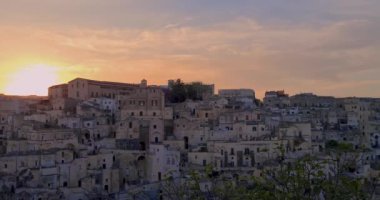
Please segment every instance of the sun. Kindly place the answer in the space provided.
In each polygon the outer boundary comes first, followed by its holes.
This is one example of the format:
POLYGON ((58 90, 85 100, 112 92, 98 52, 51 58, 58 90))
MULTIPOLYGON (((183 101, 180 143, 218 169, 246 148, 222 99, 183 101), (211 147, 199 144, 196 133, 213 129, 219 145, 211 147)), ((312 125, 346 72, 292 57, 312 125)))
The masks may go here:
POLYGON ((9 75, 8 80, 4 89, 4 92, 9 95, 36 95, 45 96, 47 95, 48 87, 56 84, 59 80, 59 72, 58 67, 51 66, 42 64, 32 65, 21 68, 9 75))

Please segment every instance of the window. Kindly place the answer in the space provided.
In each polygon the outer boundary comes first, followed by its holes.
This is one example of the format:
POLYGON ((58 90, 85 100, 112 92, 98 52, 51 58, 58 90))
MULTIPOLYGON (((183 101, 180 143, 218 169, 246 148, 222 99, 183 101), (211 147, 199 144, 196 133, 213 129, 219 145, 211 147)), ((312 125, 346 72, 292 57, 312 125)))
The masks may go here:
POLYGON ((161 172, 158 172, 158 180, 161 181, 161 172))
POLYGON ((7 169, 8 165, 6 164, 4 164, 4 168, 7 169))
POLYGON ((257 129, 254 125, 252 128, 252 132, 253 130, 254 132, 258 130, 257 129))
POLYGON ((231 148, 230 154, 233 155, 234 155, 234 148, 231 148))
POLYGON ((244 154, 248 155, 249 153, 249 148, 245 148, 244 153, 244 154))
POLYGON ((129 122, 129 128, 131 129, 133 125, 132 126, 132 122, 129 122))
POLYGON ((139 114, 141 116, 143 116, 143 112, 141 110, 139 114))
POLYGON ((157 129, 157 125, 153 125, 153 129, 157 129))
POLYGON ((153 116, 156 116, 156 112, 153 112, 153 116))

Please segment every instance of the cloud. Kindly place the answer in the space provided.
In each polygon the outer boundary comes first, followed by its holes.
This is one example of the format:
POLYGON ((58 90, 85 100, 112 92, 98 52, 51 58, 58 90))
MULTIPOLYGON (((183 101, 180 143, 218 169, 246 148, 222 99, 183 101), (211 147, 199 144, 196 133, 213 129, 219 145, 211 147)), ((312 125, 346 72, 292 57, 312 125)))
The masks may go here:
MULTIPOLYGON (((129 82, 136 82, 143 78, 162 85, 167 79, 180 77, 189 81, 197 79, 207 82, 215 82, 218 88, 249 87, 260 91, 259 96, 267 89, 285 89, 291 93, 314 91, 321 94, 347 96, 357 95, 380 96, 380 90, 376 86, 378 78, 372 74, 380 74, 380 41, 378 37, 380 30, 379 15, 376 11, 380 4, 374 1, 322 1, 293 1, 285 4, 270 0, 266 1, 240 1, 240 4, 223 1, 219 4, 206 3, 202 6, 188 3, 166 0, 157 8, 146 3, 134 3, 130 1, 118 1, 102 4, 103 8, 84 0, 83 6, 75 3, 64 4, 57 1, 49 1, 45 8, 29 5, 32 10, 42 9, 43 13, 54 17, 62 17, 55 26, 48 18, 42 23, 33 23, 29 26, 20 26, 24 20, 18 19, 8 11, 2 14, 17 23, 0 27, 0 37, 4 38, 0 44, 1 60, 14 60, 20 57, 39 61, 48 59, 62 62, 64 66, 80 66, 84 69, 97 69, 88 71, 70 72, 81 76, 129 82), (54 9, 62 6, 64 11, 74 11, 72 16, 63 16, 63 13, 52 14, 54 9), (82 13, 76 6, 84 9, 82 13), (145 13, 139 15, 136 10, 145 13), (266 12, 270 10, 277 12, 266 12)), ((33 14, 28 11, 33 19, 43 19, 41 15, 33 14)), ((9 4, 13 7, 19 6, 19 0, 9 4)))

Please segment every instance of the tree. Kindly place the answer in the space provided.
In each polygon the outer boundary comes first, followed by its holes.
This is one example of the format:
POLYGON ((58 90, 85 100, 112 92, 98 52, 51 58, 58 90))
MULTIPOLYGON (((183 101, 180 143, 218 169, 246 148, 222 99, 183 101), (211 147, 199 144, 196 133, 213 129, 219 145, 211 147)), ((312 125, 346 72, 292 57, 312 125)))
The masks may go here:
POLYGON ((177 79, 171 86, 170 84, 171 93, 170 91, 169 98, 170 102, 174 103, 178 103, 183 102, 185 101, 187 96, 186 91, 185 85, 182 81, 181 79, 177 79))
POLYGON ((210 86, 206 85, 205 85, 201 82, 194 82, 186 84, 180 79, 175 80, 177 81, 170 82, 169 87, 170 91, 168 96, 171 103, 179 103, 183 102, 187 99, 190 99, 195 101, 198 100, 202 100, 203 96, 203 94, 210 93, 211 93, 211 91, 210 86))
MULTIPOLYGON (((207 166, 203 173, 192 171, 189 179, 178 182, 167 181, 163 188, 170 188, 170 190, 164 190, 165 196, 172 196, 167 199, 219 199, 223 200, 232 199, 243 199, 284 200, 292 200, 341 199, 370 199, 374 189, 368 186, 376 185, 369 180, 363 180, 359 178, 352 178, 344 174, 347 170, 346 166, 336 164, 342 159, 319 158, 308 155, 300 159, 291 162, 280 159, 277 166, 273 166, 262 171, 262 176, 258 177, 242 178, 230 179, 223 175, 215 176, 213 174, 212 166, 207 166), (210 182, 213 186, 207 191, 201 190, 201 180, 210 182)), ((340 151, 347 153, 351 153, 348 145, 342 144, 340 151)))

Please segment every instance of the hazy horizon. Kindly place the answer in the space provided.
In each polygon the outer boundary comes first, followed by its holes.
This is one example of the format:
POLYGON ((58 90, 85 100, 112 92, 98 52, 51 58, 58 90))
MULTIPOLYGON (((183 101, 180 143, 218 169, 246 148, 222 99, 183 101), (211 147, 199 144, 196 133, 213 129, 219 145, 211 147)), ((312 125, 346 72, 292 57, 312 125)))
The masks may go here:
MULTIPOLYGON (((251 89, 255 91, 256 98, 262 100, 263 100, 266 91, 275 91, 284 90, 287 95, 292 96, 299 94, 311 93, 318 96, 329 96, 337 98, 352 98, 350 97, 359 98, 378 98, 380 97, 366 96, 343 96, 327 95, 323 95, 316 93, 312 91, 301 91, 294 93, 288 93, 286 89, 282 88, 283 89, 271 89, 265 90, 263 94, 258 94, 256 90, 253 88, 242 88, 244 87, 236 88, 220 88, 219 89, 217 85, 215 85, 215 92, 216 96, 218 94, 218 90, 223 89, 251 89)), ((22 97, 25 96, 25 97, 29 96, 48 97, 48 88, 46 88, 46 95, 32 94, 13 94, 1 93, 0 91, 0 95, 13 96, 18 96, 22 97)), ((184 80, 180 78, 179 77, 171 80, 175 80, 180 79, 186 83, 191 82, 201 82, 205 84, 214 84, 212 83, 208 83, 201 80, 184 80)), ((165 86, 167 86, 167 82, 164 84, 160 84, 150 83, 148 79, 148 85, 165 86)), ((118 81, 122 83, 128 83, 137 84, 140 82, 134 82, 118 81)), ((81 78, 84 79, 94 80, 94 79, 83 77, 77 77, 73 79, 81 78)), ((115 81, 109 80, 95 80, 98 81, 108 81, 113 82, 115 81)), ((57 85, 64 84, 68 82, 60 82, 62 83, 54 84, 57 85)), ((50 85, 53 86, 55 86, 54 85, 50 85)))

